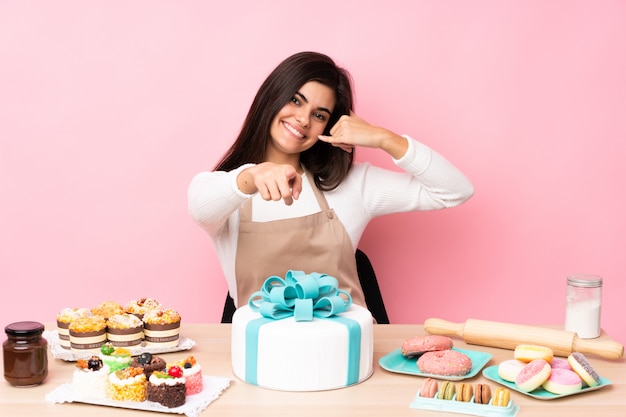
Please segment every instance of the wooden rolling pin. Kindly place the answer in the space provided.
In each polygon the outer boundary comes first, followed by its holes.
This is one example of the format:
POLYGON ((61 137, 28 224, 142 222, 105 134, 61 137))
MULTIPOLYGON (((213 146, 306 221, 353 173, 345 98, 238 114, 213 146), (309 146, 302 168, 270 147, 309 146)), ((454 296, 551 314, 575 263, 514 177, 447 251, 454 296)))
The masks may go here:
POLYGON ((589 353, 608 359, 618 359, 623 357, 624 346, 614 341, 603 338, 599 339, 582 339, 574 332, 524 325, 469 319, 464 323, 453 323, 436 318, 429 318, 424 323, 424 329, 431 334, 446 335, 456 335, 462 337, 465 342, 471 344, 509 349, 514 350, 518 344, 530 344, 546 346, 552 349, 556 356, 566 357, 573 352, 589 353))

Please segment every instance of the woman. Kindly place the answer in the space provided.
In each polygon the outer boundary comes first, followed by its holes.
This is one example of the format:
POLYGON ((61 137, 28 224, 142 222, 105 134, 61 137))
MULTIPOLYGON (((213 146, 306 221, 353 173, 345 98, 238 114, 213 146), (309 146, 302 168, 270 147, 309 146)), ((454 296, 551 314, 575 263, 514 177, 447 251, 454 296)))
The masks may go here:
POLYGON ((384 128, 371 125, 352 113, 353 98, 349 74, 324 54, 304 51, 287 58, 265 80, 254 99, 239 136, 213 172, 201 172, 193 178, 188 191, 189 213, 211 236, 236 307, 247 304, 250 295, 260 289, 265 279, 271 275, 284 276, 288 269, 325 273, 337 278, 342 288, 350 292, 354 303, 366 306, 356 271, 355 250, 368 222, 375 217, 392 213, 446 208, 461 204, 473 195, 473 187, 463 174, 433 150, 407 136, 401 136, 384 128), (390 171, 364 163, 353 163, 354 147, 381 148, 404 172, 390 171))

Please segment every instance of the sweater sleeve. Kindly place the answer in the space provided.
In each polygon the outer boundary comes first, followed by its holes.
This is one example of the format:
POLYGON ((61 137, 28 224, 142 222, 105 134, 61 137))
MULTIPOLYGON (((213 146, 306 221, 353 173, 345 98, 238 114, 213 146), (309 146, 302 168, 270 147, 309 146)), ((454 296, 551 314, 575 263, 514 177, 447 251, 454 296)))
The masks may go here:
POLYGON ((246 194, 240 191, 236 184, 238 173, 254 164, 247 164, 228 172, 223 171, 201 172, 192 179, 188 189, 188 210, 192 218, 211 235, 215 235, 227 223, 228 217, 247 200, 255 194, 246 194))

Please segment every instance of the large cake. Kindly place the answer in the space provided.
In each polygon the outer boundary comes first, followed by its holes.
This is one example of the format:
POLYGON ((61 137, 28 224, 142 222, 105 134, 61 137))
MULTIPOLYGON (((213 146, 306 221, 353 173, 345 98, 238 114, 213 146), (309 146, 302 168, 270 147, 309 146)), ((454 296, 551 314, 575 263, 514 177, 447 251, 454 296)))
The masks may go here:
POLYGON ((261 291, 252 296, 248 305, 237 309, 232 319, 232 363, 234 374, 243 381, 266 388, 291 391, 315 391, 342 388, 362 382, 373 373, 373 318, 367 309, 351 304, 351 299, 345 292, 336 289, 336 279, 326 275, 314 273, 309 275, 298 271, 289 271, 285 280, 278 277, 269 277, 261 291))

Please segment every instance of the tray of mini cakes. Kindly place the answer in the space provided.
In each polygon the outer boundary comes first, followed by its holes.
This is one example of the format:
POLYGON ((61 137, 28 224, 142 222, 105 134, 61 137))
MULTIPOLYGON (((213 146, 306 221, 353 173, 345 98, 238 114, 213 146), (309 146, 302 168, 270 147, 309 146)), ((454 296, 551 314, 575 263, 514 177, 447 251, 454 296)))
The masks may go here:
POLYGON ((128 349, 114 346, 108 342, 101 346, 99 354, 95 354, 85 359, 77 359, 71 382, 62 384, 46 395, 46 401, 53 403, 79 402, 96 405, 170 413, 184 414, 190 417, 196 417, 229 386, 231 380, 225 377, 203 375, 201 366, 192 355, 168 363, 162 358, 147 352, 133 358, 128 349))
POLYGON ((195 341, 180 334, 181 315, 174 309, 165 307, 158 301, 152 298, 138 298, 123 305, 113 301, 105 301, 92 308, 63 308, 56 317, 57 330, 47 330, 44 334, 49 343, 51 352, 54 358, 69 361, 88 358, 104 344, 109 343, 116 347, 123 347, 129 350, 133 357, 145 352, 156 354, 188 350, 195 346, 195 341))
POLYGON ((599 375, 585 355, 579 352, 573 352, 567 358, 555 356, 552 349, 546 346, 527 344, 520 344, 515 348, 512 358, 504 361, 497 365, 485 368, 482 373, 484 377, 525 395, 542 400, 548 400, 595 391, 611 384, 611 381, 599 375))

